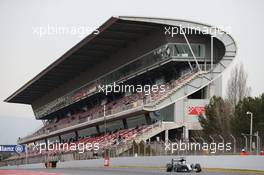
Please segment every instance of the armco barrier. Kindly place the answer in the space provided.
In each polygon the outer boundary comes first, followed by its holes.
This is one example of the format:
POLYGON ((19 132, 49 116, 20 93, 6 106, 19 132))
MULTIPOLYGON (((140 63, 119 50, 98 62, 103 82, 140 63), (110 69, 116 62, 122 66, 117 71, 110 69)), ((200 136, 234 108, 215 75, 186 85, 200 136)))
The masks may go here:
MULTIPOLYGON (((264 156, 236 156, 230 155, 222 156, 186 156, 187 161, 195 163, 195 162, 200 163, 203 168, 215 168, 236 169, 260 170, 264 171, 264 156)), ((174 156, 154 156, 150 157, 130 157, 110 158, 110 166, 128 166, 149 167, 165 167, 166 163, 170 161, 174 156)), ((91 167, 104 167, 104 159, 94 159, 92 160, 78 160, 74 161, 58 162, 57 166, 58 168, 91 167)), ((42 164, 31 164, 27 165, 12 166, 4 167, 0 168, 42 168, 45 166, 42 164)))

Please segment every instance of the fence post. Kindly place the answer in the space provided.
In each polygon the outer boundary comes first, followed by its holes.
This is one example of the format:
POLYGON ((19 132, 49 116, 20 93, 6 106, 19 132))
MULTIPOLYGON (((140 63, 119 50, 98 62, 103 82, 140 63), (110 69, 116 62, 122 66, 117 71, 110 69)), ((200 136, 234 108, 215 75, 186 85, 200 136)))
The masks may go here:
MULTIPOLYGON (((222 143, 226 143, 225 142, 224 138, 220 135, 219 136, 222 141, 222 143)), ((225 151, 225 149, 223 149, 223 154, 225 151)))
MULTIPOLYGON (((175 140, 178 145, 179 143, 179 141, 176 137, 175 140)), ((177 151, 178 156, 180 153, 178 148, 177 151)))
MULTIPOLYGON (((195 146, 197 142, 195 138, 193 137, 190 138, 195 142, 195 146)), ((195 156, 197 154, 196 150, 195 148, 194 152, 195 156)))
POLYGON ((137 155, 140 156, 140 141, 137 146, 138 146, 137 155))
POLYGON ((146 144, 145 146, 146 142, 144 142, 143 145, 144 150, 143 155, 144 156, 146 156, 146 144))
POLYGON ((150 150, 149 156, 152 156, 152 150, 151 143, 149 144, 150 150))
POLYGON ((205 143, 205 139, 200 136, 199 138, 201 139, 203 143, 205 143))
POLYGON ((132 157, 134 157, 135 152, 135 148, 133 147, 135 147, 133 142, 132 145, 132 157))
POLYGON ((212 141, 212 143, 215 143, 215 140, 214 139, 210 134, 209 137, 212 141))
MULTIPOLYGON (((212 141, 212 143, 215 143, 215 140, 214 139, 210 134, 209 137, 212 141)), ((210 152, 209 152, 210 154, 212 153, 210 152)))
POLYGON ((259 141, 259 137, 258 130, 255 135, 256 135, 256 141, 257 147, 256 154, 258 155, 259 154, 260 146, 259 141))
POLYGON ((233 140, 234 145, 234 149, 233 150, 234 154, 236 154, 236 139, 235 138, 232 134, 230 135, 233 140))
POLYGON ((244 133, 240 134, 245 138, 245 149, 247 152, 247 146, 248 148, 247 142, 247 138, 245 134, 244 133))
POLYGON ((167 142, 164 142, 163 151, 164 149, 164 155, 168 156, 167 155, 167 150, 164 148, 166 148, 166 144, 167 144, 171 141, 167 140, 167 142))
POLYGON ((157 152, 157 141, 155 141, 155 155, 157 156, 158 155, 157 152))

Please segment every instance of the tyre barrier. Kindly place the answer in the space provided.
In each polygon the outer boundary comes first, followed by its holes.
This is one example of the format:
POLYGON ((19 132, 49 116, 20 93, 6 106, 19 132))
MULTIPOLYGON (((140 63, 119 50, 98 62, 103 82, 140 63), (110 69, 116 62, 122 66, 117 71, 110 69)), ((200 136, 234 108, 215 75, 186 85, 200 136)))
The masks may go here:
POLYGON ((46 162, 45 165, 46 168, 56 168, 57 166, 57 161, 48 161, 50 162, 46 162))

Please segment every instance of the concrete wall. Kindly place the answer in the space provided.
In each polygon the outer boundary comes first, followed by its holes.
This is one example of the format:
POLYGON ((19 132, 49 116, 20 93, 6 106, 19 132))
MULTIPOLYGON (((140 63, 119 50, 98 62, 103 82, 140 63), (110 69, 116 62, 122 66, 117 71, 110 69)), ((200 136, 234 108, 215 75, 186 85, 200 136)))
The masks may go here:
MULTIPOLYGON (((186 156, 187 161, 191 163, 200 163, 203 168, 215 168, 236 169, 259 170, 264 170, 264 156, 241 156, 235 155, 237 156, 233 156, 226 155, 228 156, 186 156)), ((176 157, 170 156, 154 156, 150 157, 130 157, 110 158, 110 166, 128 166, 149 167, 165 167, 166 163, 171 161, 170 160, 176 157)), ((94 160, 90 160, 72 161, 62 162, 58 163, 57 167, 60 168, 83 167, 103 167, 103 159, 96 159, 94 160)), ((32 164, 28 165, 21 165, 19 166, 1 167, 4 168, 43 168, 43 164, 32 164)))

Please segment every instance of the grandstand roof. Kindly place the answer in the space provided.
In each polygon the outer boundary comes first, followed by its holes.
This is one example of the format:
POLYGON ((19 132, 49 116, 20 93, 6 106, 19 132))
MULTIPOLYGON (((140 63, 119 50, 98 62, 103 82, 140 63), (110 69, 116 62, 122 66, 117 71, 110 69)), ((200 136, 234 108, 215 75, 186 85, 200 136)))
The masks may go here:
POLYGON ((45 94, 61 85, 63 82, 67 82, 95 65, 95 63, 107 59, 111 54, 124 47, 130 42, 132 42, 152 31, 157 29, 161 29, 161 25, 184 26, 202 27, 201 26, 211 27, 207 25, 195 22, 175 19, 154 18, 144 17, 136 17, 121 16, 117 17, 112 17, 106 21, 103 25, 98 28, 100 34, 91 34, 78 43, 45 69, 19 89, 6 99, 5 102, 32 104, 32 102, 45 94))
POLYGON ((101 61, 108 58, 111 54, 125 46, 130 42, 136 40, 141 36, 146 34, 152 30, 157 29, 158 24, 151 23, 147 23, 124 20, 118 17, 112 17, 103 24, 103 25, 98 28, 100 34, 90 34, 80 42, 65 53, 61 57, 51 64, 45 69, 32 79, 5 100, 7 102, 17 103, 30 104, 36 99, 59 86, 64 82, 71 80, 82 72, 94 66, 94 63, 101 61))

